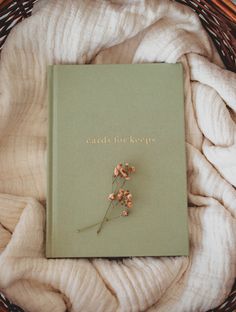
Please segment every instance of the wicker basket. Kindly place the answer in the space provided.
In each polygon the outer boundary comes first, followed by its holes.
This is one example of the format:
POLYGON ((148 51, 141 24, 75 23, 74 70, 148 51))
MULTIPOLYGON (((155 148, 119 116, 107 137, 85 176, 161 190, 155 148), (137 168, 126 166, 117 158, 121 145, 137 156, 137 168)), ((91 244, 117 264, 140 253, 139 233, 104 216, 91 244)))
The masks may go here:
MULTIPOLYGON (((203 25, 208 32, 212 39, 226 67, 230 70, 236 72, 236 6, 229 0, 175 0, 189 6, 199 15, 203 25)), ((0 0, 0 51, 8 35, 13 27, 23 19, 31 15, 31 13, 34 3, 38 0, 0 0)), ((220 307, 207 312, 231 312, 236 311, 236 281, 231 293, 225 302, 220 307)), ((0 312, 24 312, 22 309, 13 304, 0 292, 0 312)))
POLYGON ((226 67, 230 70, 236 72, 236 6, 229 0, 175 0, 181 3, 185 4, 191 7, 199 16, 203 25, 208 32, 212 39, 226 67))

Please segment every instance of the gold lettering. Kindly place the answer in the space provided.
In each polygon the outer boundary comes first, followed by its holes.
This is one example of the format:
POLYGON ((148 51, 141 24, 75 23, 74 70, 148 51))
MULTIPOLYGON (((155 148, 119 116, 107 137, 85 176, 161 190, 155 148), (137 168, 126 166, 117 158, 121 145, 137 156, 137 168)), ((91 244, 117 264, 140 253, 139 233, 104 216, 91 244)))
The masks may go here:
POLYGON ((106 136, 102 137, 96 137, 88 138, 84 141, 88 144, 131 144, 144 144, 148 145, 156 142, 156 138, 150 137, 136 137, 132 135, 125 137, 121 137, 117 136, 111 137, 106 136))

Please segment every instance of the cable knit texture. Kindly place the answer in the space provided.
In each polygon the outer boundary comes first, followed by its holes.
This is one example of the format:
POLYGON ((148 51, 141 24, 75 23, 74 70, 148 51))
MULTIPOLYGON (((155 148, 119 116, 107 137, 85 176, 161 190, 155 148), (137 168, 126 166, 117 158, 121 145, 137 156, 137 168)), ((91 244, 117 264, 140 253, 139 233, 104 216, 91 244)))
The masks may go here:
POLYGON ((156 311, 163 312, 192 312, 205 311, 220 304, 229 294, 235 277, 236 247, 236 229, 235 225, 236 205, 236 76, 225 69, 211 41, 194 13, 187 7, 168 0, 104 1, 81 0, 41 0, 35 6, 33 15, 14 28, 5 44, 0 61, 0 213, 0 289, 11 299, 29 312, 61 312, 67 310, 75 312, 114 312, 156 311), (134 258, 121 261, 100 259, 56 260, 47 260, 44 255, 44 238, 46 183, 47 86, 46 73, 48 64, 115 63, 140 63, 144 62, 182 62, 184 69, 185 92, 186 143, 188 166, 189 228, 191 249, 189 257, 134 258))

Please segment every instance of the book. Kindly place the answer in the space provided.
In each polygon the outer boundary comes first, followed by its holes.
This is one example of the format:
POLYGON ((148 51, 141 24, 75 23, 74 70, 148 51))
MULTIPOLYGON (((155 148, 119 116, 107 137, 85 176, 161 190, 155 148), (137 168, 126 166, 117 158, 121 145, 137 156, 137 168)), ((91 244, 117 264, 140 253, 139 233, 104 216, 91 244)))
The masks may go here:
POLYGON ((79 65, 54 65, 49 67, 49 112, 47 205, 46 228, 46 254, 47 258, 162 256, 177 256, 188 255, 189 247, 187 216, 186 158, 185 143, 183 77, 182 64, 139 64, 79 65), (128 208, 116 199, 116 204, 108 198, 114 183, 114 168, 121 163, 125 166, 126 162, 135 167, 135 171, 125 183, 125 187, 132 195, 132 208, 128 208), (122 211, 128 211, 128 216, 122 215, 122 211), (110 214, 104 218, 107 208, 110 214), (102 230, 97 234, 103 220, 102 230))

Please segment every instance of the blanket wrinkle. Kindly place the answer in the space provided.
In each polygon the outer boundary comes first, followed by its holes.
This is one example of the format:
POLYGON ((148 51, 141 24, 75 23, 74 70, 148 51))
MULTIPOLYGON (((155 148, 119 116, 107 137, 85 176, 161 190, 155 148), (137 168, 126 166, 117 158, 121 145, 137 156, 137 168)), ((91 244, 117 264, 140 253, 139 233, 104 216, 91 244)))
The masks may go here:
POLYGON ((101 273, 97 268, 93 260, 89 260, 89 261, 96 271, 97 273, 103 281, 107 289, 117 302, 117 307, 118 305, 118 299, 116 294, 113 290, 109 283, 106 282, 106 281, 101 274, 101 273))
POLYGON ((236 133, 236 127, 225 104, 222 99, 215 90, 210 87, 201 84, 197 82, 192 84, 194 95, 194 109, 197 122, 200 129, 203 135, 216 146, 226 147, 234 145, 236 133), (209 122, 213 115, 213 122, 209 122), (202 115, 206 115, 204 119, 201 118, 202 115))
POLYGON ((186 142, 190 144, 196 148, 200 151, 201 151, 202 143, 203 139, 203 135, 199 128, 195 113, 195 110, 193 104, 195 94, 194 91, 193 84, 191 84, 190 73, 189 64, 187 56, 182 56, 180 60, 184 68, 184 91, 185 113, 185 138, 186 142))
POLYGON ((170 312, 204 312, 219 305, 229 294, 236 275, 236 189, 236 75, 226 70, 212 42, 197 17, 190 8, 169 0, 106 1, 100 0, 49 0, 39 0, 35 5, 33 15, 14 28, 5 43, 0 60, 0 249, 0 289, 11 299, 29 312, 61 312, 67 310, 73 312, 134 312, 147 311, 170 312), (46 259, 44 240, 45 225, 47 122, 47 64, 68 64, 141 63, 146 62, 182 62, 184 74, 185 118, 189 211, 190 257, 153 257, 125 259, 121 261, 102 259, 46 259))
POLYGON ((191 171, 191 175, 188 175, 188 189, 190 193, 202 195, 216 199, 223 204, 224 208, 228 210, 234 219, 236 215, 236 194, 235 190, 232 185, 227 182, 226 180, 222 180, 221 176, 211 164, 207 162, 205 157, 197 150, 189 144, 187 144, 187 151, 188 157, 187 161, 188 163, 188 167, 191 171))
POLYGON ((16 282, 4 291, 7 297, 10 294, 15 303, 19 304, 18 297, 23 298, 19 301, 24 303, 24 305, 29 305, 28 298, 32 298, 30 304, 30 308, 26 311, 32 311, 36 312, 41 311, 45 311, 45 309, 52 309, 49 311, 58 312, 65 312, 68 307, 69 310, 71 306, 69 302, 65 298, 63 294, 63 296, 58 292, 45 285, 32 281, 21 280, 16 282), (27 296, 24 295, 27 294, 27 296))
MULTIPOLYGON (((191 264, 186 272, 184 278, 179 281, 180 284, 189 283, 189 282, 193 283, 193 287, 191 290, 191 295, 186 302, 183 302, 181 306, 185 307, 180 311, 188 311, 188 307, 191 302, 191 311, 198 311, 198 307, 195 306, 195 302, 191 301, 191 297, 194 298, 199 295, 198 282, 199 279, 205 279, 214 276, 215 282, 215 286, 212 290, 212 292, 217 292, 221 287, 217 281, 221 280, 222 277, 229 282, 229 278, 232 282, 233 278, 231 275, 225 276, 226 275, 220 276, 217 266, 215 266, 216 262, 215 256, 222 257, 222 253, 227 252, 232 246, 230 247, 231 242, 225 242, 226 247, 221 243, 219 239, 215 239, 215 234, 213 229, 209 227, 209 218, 205 217, 207 215, 215 219, 215 208, 220 209, 220 213, 217 217, 218 221, 223 218, 225 222, 232 222, 229 213, 226 213, 222 206, 215 201, 212 205, 202 208, 192 209, 189 211, 190 215, 190 219, 195 225, 190 227, 191 241, 194 247, 191 251, 191 264), (206 254, 206 248, 210 245, 211 253, 210 264, 204 261, 206 254), (201 274, 193 268, 200 264, 204 268, 201 274), (192 281, 189 281, 188 272, 191 271, 192 281), (198 236, 199 226, 201 229, 202 237, 198 236), (194 255, 194 254, 197 249, 198 256, 194 255), (211 244, 208 243, 210 238, 211 244), (228 218, 225 218, 226 214, 228 218)), ((162 307, 163 302, 159 302, 160 306, 158 304, 153 311, 178 311, 178 303, 174 306, 171 304, 171 299, 167 304, 168 309, 162 307)), ((202 297, 201 307, 199 310, 201 310, 205 307, 207 297, 202 297)), ((176 296, 183 296, 183 293, 177 291, 176 296)), ((222 297, 228 294, 224 293, 218 294, 222 297)), ((232 224, 231 230, 234 231, 234 225, 232 224)), ((168 295, 162 299, 168 300, 168 295)), ((221 222, 216 222, 215 224, 219 225, 221 222)), ((217 230, 222 233, 221 228, 217 230)), ((184 289, 179 286, 179 290, 184 289)), ((173 291, 170 287, 170 292, 173 291)), ((231 235, 234 235, 232 231, 231 235)), ((206 288, 205 291, 209 291, 206 288)), ((230 259, 228 263, 230 264, 230 259)))

